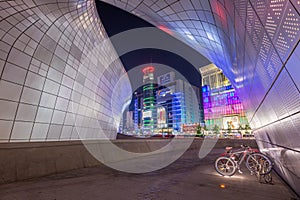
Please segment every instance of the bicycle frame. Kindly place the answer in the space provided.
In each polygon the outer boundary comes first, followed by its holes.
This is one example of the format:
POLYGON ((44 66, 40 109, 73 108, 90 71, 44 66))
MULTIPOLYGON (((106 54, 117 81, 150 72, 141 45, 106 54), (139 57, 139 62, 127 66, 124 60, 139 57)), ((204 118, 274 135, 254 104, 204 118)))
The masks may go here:
POLYGON ((251 156, 251 153, 256 153, 260 151, 257 149, 253 149, 249 147, 246 147, 242 150, 241 150, 233 152, 232 150, 228 151, 227 151, 221 155, 223 156, 227 156, 231 158, 236 164, 238 167, 238 169, 240 165, 245 161, 248 156, 251 156), (235 158, 237 157, 238 159, 236 160, 235 158), (242 155, 242 156, 239 155, 243 154, 242 155))

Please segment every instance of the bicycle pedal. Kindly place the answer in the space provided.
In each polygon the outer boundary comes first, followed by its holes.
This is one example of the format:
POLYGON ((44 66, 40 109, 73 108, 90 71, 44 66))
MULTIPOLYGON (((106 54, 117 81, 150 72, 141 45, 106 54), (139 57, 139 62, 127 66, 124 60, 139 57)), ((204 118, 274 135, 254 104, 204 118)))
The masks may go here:
POLYGON ((242 174, 244 173, 240 170, 237 171, 241 174, 242 174))

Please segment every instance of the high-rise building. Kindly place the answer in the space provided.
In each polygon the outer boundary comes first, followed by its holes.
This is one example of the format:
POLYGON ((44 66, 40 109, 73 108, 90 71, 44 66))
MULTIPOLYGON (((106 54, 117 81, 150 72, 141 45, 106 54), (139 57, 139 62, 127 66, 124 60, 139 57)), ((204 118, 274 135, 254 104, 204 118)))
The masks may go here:
POLYGON ((213 64, 211 64, 200 68, 202 76, 202 90, 204 111, 204 115, 205 123, 208 129, 212 129, 216 124, 220 129, 229 130, 237 130, 245 127, 248 123, 247 119, 245 115, 243 106, 235 90, 228 79, 225 76, 222 71, 213 64))
POLYGON ((156 92, 154 80, 154 74, 155 68, 152 66, 148 66, 143 68, 142 73, 143 71, 143 100, 142 117, 142 121, 143 133, 145 134, 149 134, 153 133, 157 126, 156 123, 156 92))
POLYGON ((192 86, 189 82, 181 79, 175 79, 175 73, 171 72, 158 76, 156 80, 154 75, 155 68, 152 66, 148 66, 142 69, 143 75, 143 85, 141 90, 134 92, 131 109, 133 110, 132 114, 132 123, 128 124, 131 120, 128 119, 128 114, 123 115, 123 121, 124 133, 150 135, 158 133, 171 134, 175 134, 184 132, 183 126, 197 126, 202 121, 200 113, 200 92, 199 87, 192 86), (133 132, 130 127, 134 127, 133 132))
POLYGON ((135 129, 134 119, 133 114, 134 116, 134 111, 125 110, 123 111, 122 120, 120 121, 120 125, 118 131, 120 133, 133 134, 135 129))
MULTIPOLYGON (((158 117, 162 116, 161 112, 166 114, 166 118, 165 123, 158 124, 159 127, 167 127, 173 133, 184 132, 182 128, 185 125, 195 125, 201 123, 199 104, 199 100, 200 94, 199 88, 191 85, 186 81, 179 79, 176 80, 172 79, 167 82, 163 83, 160 82, 160 86, 157 93, 157 104, 161 109, 158 110, 158 117)), ((161 123, 164 120, 158 119, 161 123)), ((166 74, 162 76, 170 76, 166 74)), ((159 76, 158 79, 162 79, 159 76)))

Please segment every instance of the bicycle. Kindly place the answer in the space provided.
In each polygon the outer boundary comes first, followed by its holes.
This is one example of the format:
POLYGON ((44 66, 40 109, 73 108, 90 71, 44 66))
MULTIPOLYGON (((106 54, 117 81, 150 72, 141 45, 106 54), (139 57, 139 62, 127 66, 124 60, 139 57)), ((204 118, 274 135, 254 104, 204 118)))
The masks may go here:
POLYGON ((237 170, 241 173, 242 173, 240 169, 241 164, 245 161, 245 164, 247 168, 251 173, 252 174, 254 173, 259 176, 266 175, 270 173, 272 169, 273 165, 272 161, 265 155, 259 152, 259 151, 248 146, 241 145, 242 150, 241 148, 237 151, 233 152, 231 147, 226 147, 226 152, 221 155, 221 157, 217 158, 215 162, 215 168, 218 173, 224 176, 231 176, 235 174, 237 170))

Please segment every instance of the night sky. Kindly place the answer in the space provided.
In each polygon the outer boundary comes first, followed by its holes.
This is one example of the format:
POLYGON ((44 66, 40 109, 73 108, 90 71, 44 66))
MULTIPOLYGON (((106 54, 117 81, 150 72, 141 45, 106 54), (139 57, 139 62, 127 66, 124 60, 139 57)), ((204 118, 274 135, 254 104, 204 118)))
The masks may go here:
MULTIPOLYGON (((153 38, 156 40, 162 40, 175 46, 186 53, 197 58, 199 57, 199 62, 194 68, 188 61, 181 57, 173 53, 166 51, 158 49, 141 49, 132 51, 119 57, 124 66, 127 71, 137 66, 145 64, 155 63, 159 63, 173 68, 183 75, 191 84, 200 87, 201 83, 201 76, 198 69, 198 72, 195 67, 200 68, 198 67, 203 66, 209 64, 210 62, 197 52, 185 44, 170 36, 159 29, 157 29, 163 37, 159 38, 153 38)), ((154 26, 145 21, 127 12, 103 2, 96 1, 98 12, 101 20, 106 30, 109 37, 127 30, 136 28, 147 27, 152 27, 154 26)), ((158 76, 167 72, 163 70, 160 71, 159 67, 156 66, 156 70, 155 75, 158 76)), ((113 41, 113 44, 118 54, 120 55, 120 47, 118 43, 113 41)), ((149 39, 148 35, 145 39, 149 39)), ((142 79, 142 72, 141 77, 142 79)))

